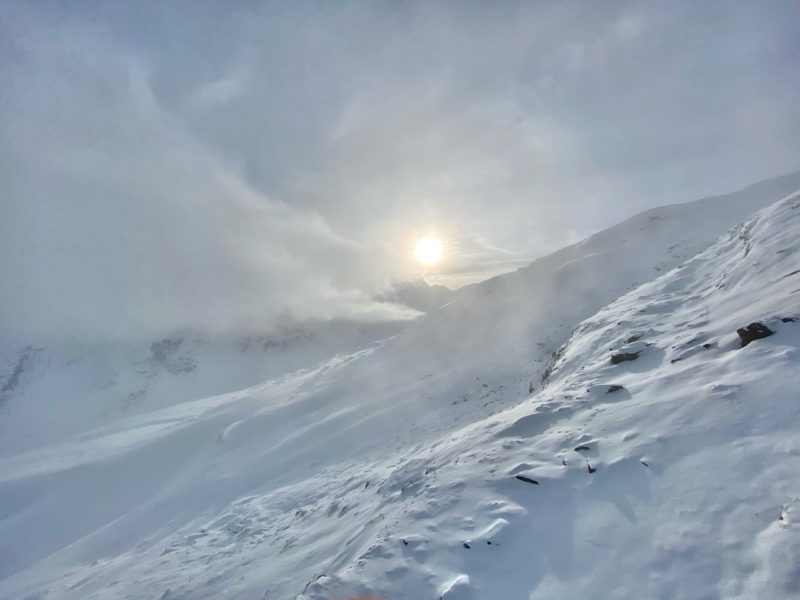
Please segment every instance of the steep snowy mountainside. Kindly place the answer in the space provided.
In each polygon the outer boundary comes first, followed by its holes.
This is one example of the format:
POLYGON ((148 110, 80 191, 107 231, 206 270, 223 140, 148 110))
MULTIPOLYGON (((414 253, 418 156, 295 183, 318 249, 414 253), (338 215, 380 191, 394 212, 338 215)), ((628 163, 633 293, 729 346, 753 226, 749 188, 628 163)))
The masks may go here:
MULTIPOLYGON (((455 296, 442 287, 422 283, 395 286, 384 300, 403 302, 436 313, 412 326, 408 332, 382 350, 372 377, 361 382, 366 394, 388 379, 381 366, 405 369, 406 381, 433 378, 427 387, 461 400, 484 396, 486 390, 512 387, 521 393, 537 386, 552 352, 565 340, 572 326, 636 284, 675 266, 708 245, 717 236, 755 210, 800 187, 800 172, 758 184, 734 194, 651 210, 535 262, 525 269, 467 288, 455 296), (551 307, 559 306, 556 317, 551 307)), ((0 456, 40 446, 123 417, 206 396, 234 391, 298 369, 315 367, 338 353, 348 353, 405 329, 400 323, 361 325, 345 322, 299 326, 272 335, 222 339, 182 332, 142 343, 64 343, 47 347, 11 345, 0 339, 0 456)))
POLYGON ((384 357, 396 348, 400 357, 392 358, 419 377, 444 373, 455 396, 467 395, 477 376, 491 387, 501 385, 524 391, 540 387, 541 377, 552 354, 567 338, 572 327, 627 291, 682 263, 707 247, 720 235, 758 209, 777 201, 800 188, 800 172, 760 183, 735 193, 652 209, 536 261, 529 266, 466 288, 449 304, 412 326, 383 351, 384 357), (411 365, 401 357, 414 356, 411 365))
MULTIPOLYGON (((0 598, 327 599, 376 594, 388 600, 598 597, 744 598, 797 584, 781 563, 765 559, 773 553, 796 557, 797 479, 790 467, 799 450, 790 433, 799 425, 790 392, 797 387, 797 323, 780 321, 797 315, 800 217, 796 197, 767 209, 679 269, 689 244, 707 246, 738 205, 711 202, 702 227, 686 204, 674 218, 632 220, 604 242, 597 235, 556 258, 541 259, 529 269, 475 287, 398 335, 307 369, 228 393, 138 409, 31 447, 11 448, 0 456, 0 598), (778 333, 737 350, 735 329, 762 318, 778 333), (642 351, 634 361, 610 365, 610 353, 642 351), (562 347, 544 390, 540 380, 555 350, 562 347), (646 281, 664 275, 610 303, 639 281, 646 281), (541 392, 528 393, 531 378, 541 392)), ((12 433, 23 412, 3 425, 12 433)))
MULTIPOLYGON (((359 476, 377 483, 377 498, 353 494, 352 499, 377 526, 369 542, 335 556, 300 598, 319 600, 369 594, 400 600, 423 598, 464 599, 649 598, 800 598, 800 402, 800 197, 799 193, 757 214, 702 254, 656 280, 638 287, 581 324, 560 353, 547 388, 517 406, 413 449, 359 476), (758 320, 775 333, 742 348, 736 330, 758 320), (611 359, 624 353, 636 359, 620 362, 611 359)), ((321 514, 311 527, 324 528, 321 514)))

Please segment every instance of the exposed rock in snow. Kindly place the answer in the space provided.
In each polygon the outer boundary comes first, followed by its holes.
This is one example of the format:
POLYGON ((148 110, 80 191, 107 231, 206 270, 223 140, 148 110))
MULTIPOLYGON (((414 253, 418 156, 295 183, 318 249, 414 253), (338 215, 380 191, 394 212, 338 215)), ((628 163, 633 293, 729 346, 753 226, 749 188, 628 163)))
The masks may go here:
POLYGON ((623 362, 627 362, 637 360, 641 351, 636 352, 623 352, 611 355, 610 359, 610 363, 613 365, 619 364, 623 362))
POLYGON ((744 347, 753 341, 773 335, 774 332, 768 327, 762 323, 756 322, 748 325, 747 327, 738 329, 737 333, 741 341, 741 347, 744 347))

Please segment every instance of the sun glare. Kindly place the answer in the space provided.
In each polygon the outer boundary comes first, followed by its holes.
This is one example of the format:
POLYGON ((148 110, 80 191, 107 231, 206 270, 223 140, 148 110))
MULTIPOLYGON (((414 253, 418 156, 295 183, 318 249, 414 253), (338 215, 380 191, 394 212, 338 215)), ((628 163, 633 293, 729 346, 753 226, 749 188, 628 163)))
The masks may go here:
POLYGON ((415 245, 414 252, 415 258, 424 265, 428 266, 433 265, 440 261, 443 255, 444 248, 442 242, 437 238, 433 236, 427 236, 418 240, 415 245))

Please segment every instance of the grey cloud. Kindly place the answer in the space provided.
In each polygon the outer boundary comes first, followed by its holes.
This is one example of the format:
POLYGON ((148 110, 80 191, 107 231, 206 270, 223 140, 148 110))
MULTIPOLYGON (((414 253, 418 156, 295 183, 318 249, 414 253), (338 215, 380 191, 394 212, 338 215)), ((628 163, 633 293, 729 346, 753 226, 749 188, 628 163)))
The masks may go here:
POLYGON ((336 234, 318 213, 272 199, 248 185, 232 166, 211 153, 159 107, 139 64, 129 57, 108 56, 85 39, 67 47, 62 40, 33 40, 19 54, 38 77, 8 77, 3 125, 6 180, 0 261, 3 278, 3 333, 32 338, 151 335, 180 327, 216 332, 271 327, 277 319, 329 318, 382 319, 407 318, 416 312, 370 299, 369 288, 384 279, 380 251, 336 234))
POLYGON ((428 280, 460 285, 509 269, 651 206, 732 190, 752 181, 797 168, 800 151, 800 10, 796 3, 494 3, 183 3, 19 3, 4 5, 0 103, 2 198, 2 327, 19 333, 105 332, 120 335, 172 326, 227 328, 266 327, 286 316, 395 318, 399 307, 370 300, 392 280, 417 277, 419 270, 409 259, 411 238, 418 232, 439 231, 450 249, 446 262, 424 273, 428 280))

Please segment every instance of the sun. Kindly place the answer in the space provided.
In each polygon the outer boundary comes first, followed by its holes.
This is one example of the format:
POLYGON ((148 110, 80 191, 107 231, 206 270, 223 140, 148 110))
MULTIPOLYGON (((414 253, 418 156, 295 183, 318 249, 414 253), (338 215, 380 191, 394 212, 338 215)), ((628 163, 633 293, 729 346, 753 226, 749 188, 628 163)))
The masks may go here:
POLYGON ((443 243, 437 238, 429 235, 418 240, 415 245, 414 250, 415 258, 424 265, 429 266, 433 265, 440 261, 443 255, 444 249, 443 243))

